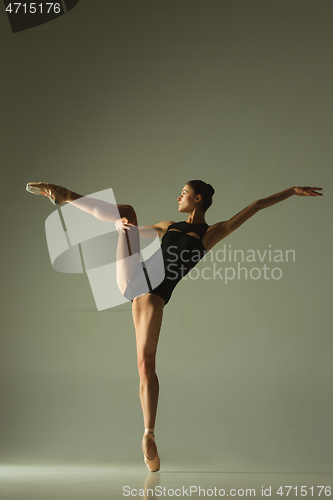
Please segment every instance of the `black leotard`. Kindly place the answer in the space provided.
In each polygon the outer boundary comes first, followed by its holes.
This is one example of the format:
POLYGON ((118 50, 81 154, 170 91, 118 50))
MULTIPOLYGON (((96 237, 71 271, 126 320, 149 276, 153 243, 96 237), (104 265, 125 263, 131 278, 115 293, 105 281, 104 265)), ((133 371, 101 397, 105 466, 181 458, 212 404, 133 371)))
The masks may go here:
MULTIPOLYGON (((165 276, 162 282, 153 289, 148 281, 149 293, 155 294, 163 298, 166 305, 169 300, 174 289, 177 284, 201 259, 207 251, 203 246, 202 239, 206 232, 209 226, 205 223, 197 224, 192 224, 182 221, 170 225, 162 238, 161 247, 164 263, 165 276), (197 234, 199 238, 186 234, 190 232, 197 234)), ((141 294, 138 286, 140 274, 142 277, 142 267, 143 263, 140 262, 124 294, 125 297, 132 301, 135 296, 142 295, 142 284, 141 287, 141 294)), ((154 254, 143 264, 149 272, 149 265, 155 254, 154 254)))

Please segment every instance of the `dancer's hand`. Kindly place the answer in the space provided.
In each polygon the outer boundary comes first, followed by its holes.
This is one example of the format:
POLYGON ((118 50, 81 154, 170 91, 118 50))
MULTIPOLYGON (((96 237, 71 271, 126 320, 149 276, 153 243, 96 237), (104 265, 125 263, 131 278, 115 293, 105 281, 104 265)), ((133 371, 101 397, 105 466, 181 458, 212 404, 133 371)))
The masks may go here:
POLYGON ((130 229, 129 225, 130 226, 134 226, 134 224, 130 223, 126 217, 121 217, 123 218, 116 219, 115 224, 116 228, 119 234, 121 230, 121 232, 126 233, 126 230, 130 229))
POLYGON ((303 196, 322 196, 322 193, 319 193, 314 190, 322 190, 322 188, 316 187, 310 187, 306 186, 308 187, 293 187, 295 196, 296 195, 303 196))

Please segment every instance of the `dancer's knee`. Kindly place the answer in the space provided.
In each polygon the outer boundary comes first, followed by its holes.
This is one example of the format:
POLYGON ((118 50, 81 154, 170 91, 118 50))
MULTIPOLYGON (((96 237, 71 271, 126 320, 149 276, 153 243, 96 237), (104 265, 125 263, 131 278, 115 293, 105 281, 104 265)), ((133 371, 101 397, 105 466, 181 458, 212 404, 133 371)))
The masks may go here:
POLYGON ((118 209, 121 217, 126 217, 130 223, 137 225, 137 218, 136 213, 134 209, 131 205, 118 205, 118 209))
POLYGON ((155 375, 155 362, 152 360, 148 360, 144 359, 139 362, 138 363, 138 369, 141 382, 142 381, 148 381, 152 379, 155 375))

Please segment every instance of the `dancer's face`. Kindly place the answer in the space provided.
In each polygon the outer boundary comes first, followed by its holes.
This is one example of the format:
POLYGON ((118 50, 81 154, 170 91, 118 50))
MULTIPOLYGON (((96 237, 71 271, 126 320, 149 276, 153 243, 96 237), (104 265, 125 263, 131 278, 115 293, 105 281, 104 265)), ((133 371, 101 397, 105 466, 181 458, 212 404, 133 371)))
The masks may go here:
POLYGON ((179 212, 184 212, 188 213, 192 211, 197 205, 196 198, 197 198, 194 193, 192 188, 187 185, 185 185, 180 196, 177 199, 179 206, 179 212))

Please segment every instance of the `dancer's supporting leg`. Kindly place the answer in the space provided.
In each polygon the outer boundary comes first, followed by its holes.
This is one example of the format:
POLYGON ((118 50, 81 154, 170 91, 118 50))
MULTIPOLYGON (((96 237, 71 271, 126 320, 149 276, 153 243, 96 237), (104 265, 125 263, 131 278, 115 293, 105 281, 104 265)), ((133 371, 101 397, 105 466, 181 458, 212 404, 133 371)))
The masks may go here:
MULTIPOLYGON (((155 361, 158 341, 162 320, 164 304, 164 300, 160 297, 154 294, 146 294, 134 299, 132 309, 133 318, 136 334, 138 368, 140 379, 140 397, 145 428, 154 429, 155 423, 158 399, 159 387, 158 379, 155 370, 155 361)), ((153 459, 156 453, 156 446, 153 439, 145 440, 145 445, 144 453, 149 459, 153 459)))

